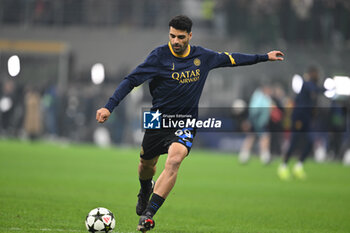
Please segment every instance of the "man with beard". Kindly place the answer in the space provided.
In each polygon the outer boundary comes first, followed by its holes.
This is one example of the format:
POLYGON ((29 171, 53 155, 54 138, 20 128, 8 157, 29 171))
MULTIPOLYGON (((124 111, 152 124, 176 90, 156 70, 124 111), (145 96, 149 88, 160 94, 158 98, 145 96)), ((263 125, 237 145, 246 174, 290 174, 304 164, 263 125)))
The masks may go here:
MULTIPOLYGON (((259 62, 283 60, 283 53, 279 51, 272 51, 263 55, 252 55, 236 53, 219 53, 197 46, 190 46, 192 22, 190 18, 181 15, 173 18, 169 23, 169 43, 153 50, 143 63, 137 67, 123 80, 105 106, 97 111, 96 118, 99 123, 105 122, 113 110, 126 95, 135 87, 148 80, 150 91, 153 99, 152 104, 153 120, 158 118, 161 114, 174 115, 179 114, 198 118, 198 103, 209 71, 219 67, 231 67, 254 64, 259 62)), ((170 129, 146 129, 142 143, 138 173, 141 188, 138 195, 136 211, 140 218, 137 230, 145 232, 153 228, 155 224, 153 217, 161 206, 174 186, 181 163, 190 152, 195 134, 195 128, 174 128, 170 129), (166 153, 168 154, 164 169, 158 178, 154 185, 153 178, 159 156, 166 153)))

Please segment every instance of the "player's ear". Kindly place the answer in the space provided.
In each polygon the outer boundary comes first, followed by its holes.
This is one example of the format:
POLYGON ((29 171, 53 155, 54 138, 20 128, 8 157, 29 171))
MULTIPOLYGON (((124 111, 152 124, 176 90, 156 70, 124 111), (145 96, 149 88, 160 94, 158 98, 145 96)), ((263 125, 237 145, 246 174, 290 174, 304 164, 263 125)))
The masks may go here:
POLYGON ((189 41, 192 37, 192 32, 190 32, 189 35, 189 41))

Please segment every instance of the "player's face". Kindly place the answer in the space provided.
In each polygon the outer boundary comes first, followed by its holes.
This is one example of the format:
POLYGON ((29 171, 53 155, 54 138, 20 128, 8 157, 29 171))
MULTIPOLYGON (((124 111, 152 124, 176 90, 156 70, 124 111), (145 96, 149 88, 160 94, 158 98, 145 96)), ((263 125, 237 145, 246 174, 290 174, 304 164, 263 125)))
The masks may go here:
POLYGON ((189 41, 192 37, 192 32, 188 33, 187 31, 179 30, 176 29, 172 27, 170 27, 169 33, 169 37, 170 43, 174 52, 179 55, 181 55, 185 53, 186 50, 187 52, 189 41))
POLYGON ((313 71, 309 73, 309 74, 311 81, 315 82, 313 83, 318 83, 319 79, 319 75, 317 71, 313 71))

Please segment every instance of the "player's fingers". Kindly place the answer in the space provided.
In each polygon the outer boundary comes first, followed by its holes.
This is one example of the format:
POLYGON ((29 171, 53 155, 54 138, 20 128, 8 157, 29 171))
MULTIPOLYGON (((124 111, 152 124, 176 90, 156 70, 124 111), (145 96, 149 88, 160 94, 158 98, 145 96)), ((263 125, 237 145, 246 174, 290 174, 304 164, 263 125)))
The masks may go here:
POLYGON ((96 120, 100 123, 104 122, 104 118, 102 113, 100 112, 98 112, 96 118, 96 120))
POLYGON ((276 54, 278 56, 284 56, 284 55, 281 51, 277 51, 276 54))
POLYGON ((274 57, 282 57, 285 55, 280 51, 272 51, 275 53, 272 53, 276 56, 274 57))
POLYGON ((284 60, 283 56, 285 55, 280 51, 273 51, 272 54, 273 60, 283 61, 284 60))
POLYGON ((96 120, 99 120, 101 113, 99 110, 96 112, 96 120))
POLYGON ((108 117, 109 117, 108 114, 104 113, 105 114, 101 114, 100 119, 101 120, 98 122, 103 123, 106 121, 107 121, 108 117))

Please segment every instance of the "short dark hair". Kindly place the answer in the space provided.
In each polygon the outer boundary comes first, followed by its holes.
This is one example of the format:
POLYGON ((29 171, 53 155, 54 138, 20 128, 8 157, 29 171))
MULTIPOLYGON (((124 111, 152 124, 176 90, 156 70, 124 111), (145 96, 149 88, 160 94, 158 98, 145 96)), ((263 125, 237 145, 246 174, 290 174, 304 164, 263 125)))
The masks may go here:
POLYGON ((171 19, 169 23, 169 27, 172 27, 178 30, 184 30, 188 32, 189 33, 191 32, 192 24, 192 20, 188 17, 184 15, 178 15, 171 19))
POLYGON ((308 73, 318 73, 318 69, 316 65, 313 64, 309 66, 307 70, 308 73))

